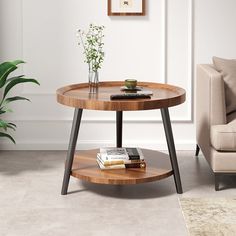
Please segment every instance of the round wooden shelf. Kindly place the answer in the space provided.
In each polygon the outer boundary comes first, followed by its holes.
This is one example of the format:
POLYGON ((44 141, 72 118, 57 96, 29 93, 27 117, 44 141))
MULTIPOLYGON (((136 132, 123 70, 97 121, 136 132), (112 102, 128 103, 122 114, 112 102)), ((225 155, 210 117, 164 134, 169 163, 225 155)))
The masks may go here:
POLYGON ((96 161, 96 156, 100 149, 95 149, 93 150, 79 151, 74 158, 72 170, 71 175, 77 178, 88 181, 93 183, 106 184, 120 185, 127 184, 135 184, 149 182, 163 179, 172 175, 173 173, 168 155, 157 151, 142 149, 147 164, 147 168, 135 168, 112 170, 101 170, 98 165, 96 161))
POLYGON ((115 82, 99 82, 99 89, 97 94, 89 94, 88 83, 84 83, 71 85, 63 87, 57 90, 57 101, 62 104, 68 106, 77 108, 94 110, 121 111, 144 110, 164 108, 179 105, 185 101, 185 90, 179 87, 167 84, 154 83, 148 82, 138 82, 138 86, 142 86, 144 90, 150 90, 153 92, 153 96, 149 99, 132 99, 110 100, 110 94, 116 94, 121 93, 120 87, 124 85, 124 81, 115 82))

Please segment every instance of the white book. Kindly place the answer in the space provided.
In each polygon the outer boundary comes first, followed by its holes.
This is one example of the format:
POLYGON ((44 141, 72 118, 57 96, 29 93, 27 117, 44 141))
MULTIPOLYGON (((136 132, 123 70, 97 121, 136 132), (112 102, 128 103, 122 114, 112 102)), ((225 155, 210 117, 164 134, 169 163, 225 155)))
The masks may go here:
POLYGON ((141 149, 139 148, 117 148, 111 147, 113 148, 108 147, 110 148, 100 148, 100 153, 97 154, 97 156, 104 165, 119 164, 128 164, 128 163, 144 161, 144 156, 141 149))
POLYGON ((122 160, 118 159, 112 160, 103 160, 101 157, 100 153, 97 153, 97 160, 98 160, 105 166, 115 165, 124 164, 140 163, 144 163, 145 162, 144 159, 132 160, 122 160))
POLYGON ((97 161, 97 162, 100 168, 100 169, 104 170, 119 169, 125 169, 126 168, 124 164, 112 165, 108 166, 104 166, 99 160, 98 158, 97 161))
POLYGON ((109 147, 107 148, 100 148, 100 156, 102 160, 129 160, 129 157, 127 152, 125 148, 119 148, 109 147))

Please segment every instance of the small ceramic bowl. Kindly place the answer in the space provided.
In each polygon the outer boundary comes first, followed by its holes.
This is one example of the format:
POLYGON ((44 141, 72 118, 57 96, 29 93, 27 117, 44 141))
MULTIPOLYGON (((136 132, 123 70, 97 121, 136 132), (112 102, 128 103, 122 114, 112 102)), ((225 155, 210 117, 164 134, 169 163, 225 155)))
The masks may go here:
POLYGON ((137 85, 137 80, 133 79, 126 79, 125 82, 125 86, 130 89, 134 89, 137 85))

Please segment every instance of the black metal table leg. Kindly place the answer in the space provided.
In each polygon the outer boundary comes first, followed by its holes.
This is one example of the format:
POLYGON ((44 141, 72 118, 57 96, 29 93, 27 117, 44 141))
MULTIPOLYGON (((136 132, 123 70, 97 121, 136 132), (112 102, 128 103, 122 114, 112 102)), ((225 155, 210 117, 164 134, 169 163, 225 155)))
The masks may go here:
POLYGON ((196 144, 196 149, 195 156, 197 157, 199 154, 200 148, 198 144, 196 144))
POLYGON ((179 194, 183 193, 182 187, 179 170, 178 164, 175 147, 174 141, 171 124, 170 119, 169 112, 168 108, 162 108, 161 111, 162 118, 165 132, 168 148, 170 158, 172 167, 174 173, 174 177, 176 189, 179 194))
POLYGON ((122 147, 122 131, 123 115, 123 111, 116 111, 116 135, 117 137, 116 142, 116 146, 118 147, 122 147))
POLYGON ((74 155, 76 147, 77 139, 80 125, 82 114, 83 109, 80 109, 76 108, 74 112, 74 114, 71 132, 70 137, 69 145, 68 149, 66 162, 65 167, 63 182, 61 193, 62 195, 66 195, 67 193, 70 177, 72 165, 73 163, 74 155))

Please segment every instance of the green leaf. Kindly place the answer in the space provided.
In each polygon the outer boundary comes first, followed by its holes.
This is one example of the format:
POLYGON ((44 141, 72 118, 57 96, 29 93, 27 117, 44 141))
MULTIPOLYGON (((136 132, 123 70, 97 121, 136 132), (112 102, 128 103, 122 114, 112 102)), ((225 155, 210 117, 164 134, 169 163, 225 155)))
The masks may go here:
POLYGON ((17 65, 21 63, 24 63, 24 61, 18 60, 11 62, 5 62, 1 64, 0 65, 0 88, 1 88, 5 85, 6 81, 7 78, 10 73, 17 69, 17 65))
POLYGON ((26 62, 22 60, 16 60, 11 62, 12 63, 15 65, 21 64, 26 62))
POLYGON ((14 80, 10 82, 9 82, 4 91, 3 99, 4 98, 5 98, 9 91, 16 85, 21 83, 25 83, 30 82, 40 85, 38 81, 34 79, 24 78, 19 78, 14 80))
POLYGON ((3 104, 5 105, 11 102, 21 100, 25 100, 30 101, 30 100, 24 97, 17 96, 13 96, 15 97, 11 97, 6 99, 5 100, 3 104))
POLYGON ((1 112, 0 113, 1 114, 8 112, 13 112, 13 110, 4 106, 0 108, 0 111, 3 111, 1 112))
POLYGON ((10 125, 16 127, 14 128, 18 127, 13 123, 7 123, 10 125))
POLYGON ((10 73, 16 69, 18 68, 13 64, 9 62, 5 62, 1 64, 0 67, 0 88, 1 88, 5 85, 7 77, 10 73))
POLYGON ((6 132, 7 128, 7 122, 3 121, 5 120, 0 120, 0 128, 3 128, 6 132))
POLYGON ((6 111, 4 109, 3 111, 1 107, 0 114, 0 115, 6 113, 6 111))
POLYGON ((16 125, 12 123, 7 123, 7 128, 9 128, 15 131, 16 129, 16 125))
POLYGON ((8 134, 1 132, 0 133, 0 137, 4 137, 9 138, 15 145, 15 140, 8 134))
POLYGON ((3 120, 0 120, 0 128, 3 128, 6 132, 8 127, 9 128, 15 130, 16 126, 14 123, 9 123, 3 120))
POLYGON ((23 75, 18 76, 12 77, 6 80, 6 84, 7 83, 18 78, 21 78, 25 76, 23 75))

